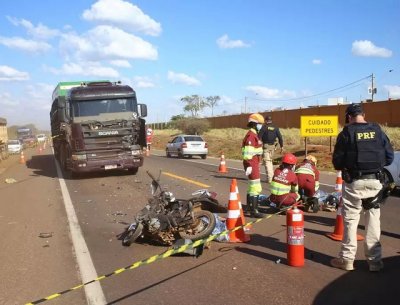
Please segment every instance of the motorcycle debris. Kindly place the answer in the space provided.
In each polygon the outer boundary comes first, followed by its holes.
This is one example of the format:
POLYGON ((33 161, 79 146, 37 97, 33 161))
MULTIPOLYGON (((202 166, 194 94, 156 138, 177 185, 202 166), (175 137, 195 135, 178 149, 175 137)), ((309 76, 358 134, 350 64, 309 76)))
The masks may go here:
POLYGON ((6 178, 5 181, 5 183, 10 184, 15 183, 18 181, 13 178, 6 178))
POLYGON ((53 236, 53 232, 49 232, 51 233, 40 233, 38 237, 43 238, 49 238, 53 236))
POLYGON ((119 211, 117 212, 115 212, 110 215, 117 216, 125 216, 128 214, 119 211))
POLYGON ((276 264, 280 264, 281 260, 282 259, 277 259, 276 262, 276 264))
POLYGON ((232 266, 232 270, 237 270, 237 267, 235 265, 233 268, 232 266))

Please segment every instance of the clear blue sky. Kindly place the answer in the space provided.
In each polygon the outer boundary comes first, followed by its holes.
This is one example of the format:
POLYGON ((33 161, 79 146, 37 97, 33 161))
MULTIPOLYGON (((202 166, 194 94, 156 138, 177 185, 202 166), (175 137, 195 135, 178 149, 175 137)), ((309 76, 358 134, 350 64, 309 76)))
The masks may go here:
MULTIPOLYGON (((400 98, 400 0, 312 0, 308 1, 230 0, 143 0, 139 1, 121 0, 76 1, 54 0, 15 0, 0 2, 0 116, 8 119, 10 125, 33 123, 41 129, 49 129, 49 114, 52 91, 58 82, 63 81, 104 79, 119 80, 130 85, 136 90, 139 101, 148 105, 148 122, 167 121, 173 115, 182 114, 184 105, 179 99, 187 95, 197 94, 204 97, 218 95, 222 99, 214 110, 216 115, 261 111, 277 108, 294 108, 328 104, 328 99, 341 98, 348 102, 356 102, 370 98, 368 91, 373 73, 377 91, 374 99, 400 98)), ((201 115, 210 117, 212 109, 205 109, 201 115)))

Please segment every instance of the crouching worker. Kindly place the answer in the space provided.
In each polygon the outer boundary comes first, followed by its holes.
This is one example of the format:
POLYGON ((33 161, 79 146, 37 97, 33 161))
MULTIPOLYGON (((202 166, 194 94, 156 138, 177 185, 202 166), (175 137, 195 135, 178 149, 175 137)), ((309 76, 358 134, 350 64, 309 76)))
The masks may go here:
POLYGON ((245 213, 256 218, 262 218, 263 216, 258 210, 258 197, 262 190, 260 175, 260 164, 261 156, 263 152, 262 147, 262 143, 258 137, 258 132, 261 128, 264 121, 263 116, 257 113, 249 115, 247 127, 249 127, 249 129, 243 140, 242 147, 242 156, 245 173, 248 178, 247 203, 245 213))
POLYGON ((270 184, 271 194, 269 198, 270 202, 274 204, 279 208, 292 205, 299 199, 298 190, 298 180, 294 171, 297 159, 292 153, 288 153, 283 156, 281 165, 274 171, 274 175, 270 184))
POLYGON ((298 186, 300 193, 300 195, 304 195, 308 197, 314 197, 319 188, 319 170, 316 168, 317 160, 313 155, 307 155, 303 162, 296 166, 295 172, 297 176, 298 182, 298 186))

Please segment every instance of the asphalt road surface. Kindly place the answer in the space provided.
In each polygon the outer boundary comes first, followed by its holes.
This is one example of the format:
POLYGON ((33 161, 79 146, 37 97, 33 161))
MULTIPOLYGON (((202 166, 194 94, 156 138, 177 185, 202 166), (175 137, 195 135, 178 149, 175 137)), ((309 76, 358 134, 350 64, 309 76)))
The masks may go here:
MULTIPOLYGON (((130 247, 123 247, 116 237, 133 218, 135 213, 145 205, 150 194, 150 180, 145 170, 157 175, 162 169, 161 182, 179 198, 187 198, 195 190, 205 188, 217 192, 219 200, 224 206, 228 203, 230 183, 234 177, 238 182, 239 193, 243 201, 246 196, 247 181, 240 162, 227 160, 228 173, 218 173, 219 160, 212 158, 204 160, 198 158, 188 159, 166 158, 163 152, 154 150, 136 176, 125 172, 113 172, 85 175, 76 179, 63 178, 55 163, 51 148, 40 152, 33 148, 25 152, 26 164, 21 164, 17 155, 0 164, 0 277, 0 304, 24 304, 55 294, 165 251, 167 247, 145 244, 134 244, 130 247)), ((359 242, 358 254, 353 273, 329 267, 329 260, 337 255, 340 244, 325 237, 334 229, 336 212, 305 213, 305 267, 288 267, 286 257, 286 216, 274 216, 264 220, 252 227, 250 243, 213 243, 199 258, 184 255, 174 256, 112 276, 64 294, 44 303, 55 304, 284 304, 398 304, 396 291, 400 266, 400 197, 391 196, 382 210, 382 238, 385 269, 379 273, 369 273, 363 254, 363 243, 359 242)), ((335 174, 324 172, 321 176, 321 189, 331 193, 334 189, 335 174)), ((364 234, 363 217, 360 218, 359 234, 364 234)), ((269 194, 267 186, 263 179, 263 193, 269 194)))

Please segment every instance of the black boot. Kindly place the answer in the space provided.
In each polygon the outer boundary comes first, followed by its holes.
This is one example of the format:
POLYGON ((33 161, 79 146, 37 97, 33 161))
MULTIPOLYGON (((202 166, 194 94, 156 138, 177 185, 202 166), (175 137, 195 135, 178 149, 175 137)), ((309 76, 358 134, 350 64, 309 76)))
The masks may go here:
POLYGON ((250 204, 251 208, 250 214, 251 212, 251 217, 256 218, 263 218, 264 216, 258 210, 258 196, 251 196, 250 198, 251 206, 250 204))
POLYGON ((252 210, 251 205, 251 203, 250 198, 251 198, 249 194, 247 194, 246 202, 246 206, 243 206, 243 211, 246 216, 250 216, 250 211, 252 210))

